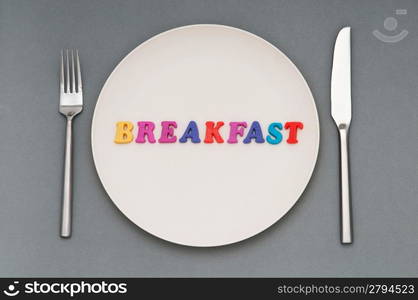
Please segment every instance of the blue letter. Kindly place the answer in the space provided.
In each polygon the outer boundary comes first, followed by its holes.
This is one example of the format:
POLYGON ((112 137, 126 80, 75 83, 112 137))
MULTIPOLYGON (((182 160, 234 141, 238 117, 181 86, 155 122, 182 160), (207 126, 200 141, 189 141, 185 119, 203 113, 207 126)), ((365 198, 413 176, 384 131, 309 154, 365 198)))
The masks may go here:
POLYGON ((180 143, 186 143, 188 138, 190 138, 193 144, 194 143, 200 143, 201 141, 199 137, 199 133, 197 125, 195 121, 190 121, 183 135, 179 140, 180 143))
POLYGON ((283 129, 283 127, 282 123, 271 123, 268 128, 268 131, 270 135, 266 137, 267 142, 273 145, 278 144, 281 142, 283 137, 280 131, 278 131, 283 129))
POLYGON ((243 142, 246 144, 251 143, 251 139, 255 139, 256 143, 264 143, 265 141, 263 137, 262 131, 260 125, 258 121, 254 121, 251 126, 247 135, 243 142))

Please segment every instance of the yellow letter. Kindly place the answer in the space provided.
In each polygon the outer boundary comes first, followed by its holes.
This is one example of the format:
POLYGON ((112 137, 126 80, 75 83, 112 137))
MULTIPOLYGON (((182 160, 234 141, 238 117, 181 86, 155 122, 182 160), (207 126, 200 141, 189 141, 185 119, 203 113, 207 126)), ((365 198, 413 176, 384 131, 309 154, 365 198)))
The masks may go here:
POLYGON ((122 122, 117 122, 116 127, 116 133, 115 137, 114 142, 118 144, 125 144, 129 143, 133 140, 133 136, 132 132, 133 128, 134 127, 132 123, 128 121, 120 121, 122 122))

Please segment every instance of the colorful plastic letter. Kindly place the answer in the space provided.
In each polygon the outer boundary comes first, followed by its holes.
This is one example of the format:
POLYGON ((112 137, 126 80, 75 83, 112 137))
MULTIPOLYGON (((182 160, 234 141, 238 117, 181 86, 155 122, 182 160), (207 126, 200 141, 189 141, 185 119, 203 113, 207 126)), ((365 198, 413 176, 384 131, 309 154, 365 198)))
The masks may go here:
POLYGON ((161 135, 158 141, 160 143, 175 143, 177 139, 177 138, 174 134, 174 129, 177 128, 177 123, 174 121, 162 121, 161 124, 162 128, 161 133, 161 135))
POLYGON ((179 140, 180 143, 186 143, 189 138, 191 139, 192 143, 199 143, 201 142, 197 125, 195 121, 190 121, 183 135, 179 140))
POLYGON ((204 143, 213 143, 213 139, 215 139, 217 143, 223 143, 224 141, 219 132, 219 130, 224 124, 224 122, 220 121, 216 123, 216 127, 214 123, 215 122, 209 121, 207 122, 206 123, 206 133, 204 143))
POLYGON ((289 136, 287 140, 287 143, 290 144, 294 144, 298 143, 297 136, 297 130, 299 129, 303 129, 303 123, 301 122, 289 122, 285 123, 285 129, 289 129, 289 136))
POLYGON ((134 125, 130 122, 126 121, 121 121, 123 122, 117 122, 116 125, 116 133, 114 142, 117 144, 129 144, 134 139, 134 135, 132 133, 132 129, 134 129, 134 125))
POLYGON ((282 123, 271 123, 268 128, 269 135, 268 135, 266 139, 268 143, 274 145, 279 144, 282 140, 283 136, 281 132, 278 130, 282 130, 283 128, 283 127, 282 123))
POLYGON ((238 135, 242 137, 244 134, 244 129, 247 128, 247 123, 245 122, 231 122, 229 123, 230 127, 230 134, 228 139, 227 142, 233 144, 238 142, 237 137, 238 135))
POLYGON ((262 131, 261 127, 258 121, 254 121, 251 126, 247 135, 243 142, 246 144, 251 143, 251 140, 254 139, 256 143, 263 143, 265 142, 262 131))
POLYGON ((145 137, 147 136, 148 138, 148 142, 151 143, 155 143, 155 139, 153 131, 155 129, 155 125, 153 122, 145 121, 141 121, 137 123, 138 125, 138 134, 136 139, 136 143, 145 143, 146 141, 145 137))

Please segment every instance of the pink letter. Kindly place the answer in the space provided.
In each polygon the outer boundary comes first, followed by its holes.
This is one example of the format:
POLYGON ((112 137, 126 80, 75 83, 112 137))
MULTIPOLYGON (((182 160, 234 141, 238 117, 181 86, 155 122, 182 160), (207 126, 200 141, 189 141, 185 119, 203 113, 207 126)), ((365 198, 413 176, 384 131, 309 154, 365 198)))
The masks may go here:
POLYGON ((244 134, 244 128, 248 127, 246 122, 230 122, 230 134, 228 139, 227 142, 232 144, 233 143, 237 143, 237 137, 238 135, 242 137, 244 134))
POLYGON ((174 136, 174 128, 177 128, 177 123, 174 121, 162 121, 161 124, 162 128, 161 135, 158 141, 160 143, 175 143, 177 139, 177 138, 178 137, 174 136))
POLYGON ((136 139, 136 143, 144 143, 146 142, 145 137, 146 135, 148 138, 148 142, 151 143, 155 143, 155 139, 153 131, 155 127, 155 124, 152 122, 145 121, 143 122, 138 122, 138 134, 136 139))

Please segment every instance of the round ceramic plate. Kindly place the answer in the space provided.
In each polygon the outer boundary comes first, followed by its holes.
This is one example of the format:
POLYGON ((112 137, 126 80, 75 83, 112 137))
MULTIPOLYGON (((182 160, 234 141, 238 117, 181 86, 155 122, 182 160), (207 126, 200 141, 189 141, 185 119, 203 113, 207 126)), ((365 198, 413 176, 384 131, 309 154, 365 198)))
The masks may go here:
POLYGON ((95 165, 102 184, 110 197, 123 214, 142 229, 164 240, 188 246, 219 246, 241 241, 262 232, 283 217, 294 205, 308 184, 316 162, 319 144, 319 124, 315 103, 307 83, 296 67, 282 52, 260 37, 239 29, 218 25, 192 25, 178 28, 162 33, 144 42, 123 59, 110 76, 102 89, 95 110, 92 125, 92 146, 95 165))

